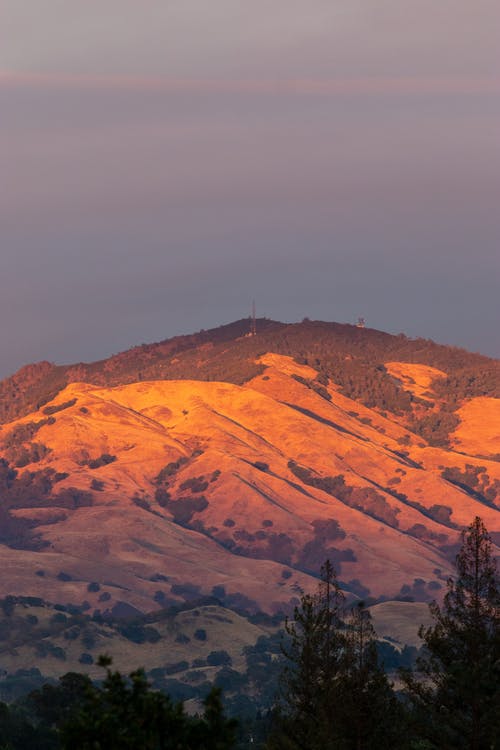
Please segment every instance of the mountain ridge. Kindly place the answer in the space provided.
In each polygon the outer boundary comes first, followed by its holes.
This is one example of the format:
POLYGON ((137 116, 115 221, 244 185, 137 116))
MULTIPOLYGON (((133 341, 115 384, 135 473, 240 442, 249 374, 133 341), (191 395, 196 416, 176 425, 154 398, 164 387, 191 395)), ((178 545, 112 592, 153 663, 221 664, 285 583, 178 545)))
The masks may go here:
POLYGON ((447 390, 464 397, 485 395, 500 398, 500 361, 454 347, 440 345, 426 339, 410 339, 401 334, 396 336, 372 329, 343 324, 304 320, 300 323, 287 324, 262 318, 257 321, 258 336, 249 336, 250 321, 243 319, 212 329, 151 344, 144 344, 90 364, 54 365, 46 361, 25 366, 12 376, 0 382, 0 423, 22 416, 50 401, 62 388, 72 382, 88 382, 98 385, 119 385, 138 380, 177 379, 222 380, 239 384, 246 382, 261 371, 254 361, 261 355, 271 351, 305 361, 314 360, 318 371, 328 378, 334 370, 336 380, 346 395, 361 398, 368 392, 366 377, 362 379, 354 366, 360 360, 365 369, 371 359, 370 377, 376 380, 380 392, 382 383, 396 409, 408 409, 410 399, 402 397, 389 378, 382 376, 381 369, 392 353, 400 361, 439 367, 446 365, 447 377, 441 385, 441 396, 447 390), (337 356, 325 352, 330 346, 335 348, 337 356), (228 343, 233 351, 228 353, 228 343))
MULTIPOLYGON (((124 601, 145 612, 157 606, 216 593, 224 605, 274 612, 292 609, 299 591, 311 589, 321 564, 328 555, 336 566, 345 589, 352 597, 429 599, 441 594, 462 529, 476 513, 483 516, 497 543, 500 539, 499 400, 496 396, 496 361, 444 349, 438 345, 334 324, 304 322, 287 326, 271 321, 255 336, 248 336, 248 320, 217 332, 201 332, 188 341, 164 342, 142 351, 139 365, 130 351, 118 356, 118 370, 102 361, 93 376, 111 383, 70 382, 32 412, 5 423, 0 430, 0 489, 2 524, 0 554, 5 570, 2 593, 43 594, 48 601, 82 603, 98 609, 104 594, 110 608, 124 601), (141 365, 143 378, 126 383, 113 382, 136 373, 141 365), (164 378, 144 379, 145 364, 164 378), (452 377, 462 390, 447 394, 452 377), (86 589, 94 581, 100 585, 99 596, 86 589), (362 401, 355 398, 366 382, 369 388, 362 401), (427 363, 397 360, 403 354, 427 363), (200 377, 173 379, 182 372, 200 377), (481 426, 488 420, 488 436, 481 426)), ((51 376, 50 366, 41 366, 42 377, 51 376)), ((72 376, 93 373, 73 369, 72 376)))

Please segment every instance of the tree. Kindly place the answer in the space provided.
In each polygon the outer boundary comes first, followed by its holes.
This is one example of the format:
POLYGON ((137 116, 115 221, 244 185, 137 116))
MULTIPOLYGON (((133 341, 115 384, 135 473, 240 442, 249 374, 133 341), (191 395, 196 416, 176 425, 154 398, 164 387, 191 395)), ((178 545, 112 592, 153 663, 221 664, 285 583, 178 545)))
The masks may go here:
POLYGON ((334 740, 335 717, 332 713, 336 684, 344 654, 344 640, 340 630, 344 598, 331 563, 327 560, 321 571, 321 580, 317 594, 302 594, 300 606, 295 608, 293 621, 286 621, 285 629, 289 640, 283 651, 287 664, 283 672, 281 682, 281 698, 275 730, 269 743, 269 747, 296 750, 328 750, 335 747, 334 740))
POLYGON ((21 702, 29 713, 35 718, 38 725, 42 724, 50 728, 58 728, 87 696, 89 691, 93 687, 89 676, 77 673, 70 672, 60 677, 58 685, 45 684, 39 689, 33 691, 21 702))
POLYGON ((9 706, 0 701, 0 750, 33 750, 34 747, 38 750, 56 750, 59 746, 56 733, 48 728, 40 726, 34 726, 29 720, 24 711, 15 706, 9 706))
POLYGON ((214 688, 205 701, 205 711, 202 717, 191 717, 186 714, 181 703, 174 704, 167 695, 151 690, 143 670, 133 671, 127 679, 118 672, 110 670, 111 660, 107 657, 101 657, 100 664, 108 669, 102 687, 90 686, 80 707, 61 727, 61 745, 63 749, 80 750, 177 750, 229 750, 234 746, 236 722, 225 718, 220 697, 220 691, 214 688))
POLYGON ((351 609, 350 616, 346 624, 345 639, 346 648, 343 671, 339 681, 341 696, 340 716, 342 724, 342 743, 338 746, 351 750, 377 750, 382 747, 386 749, 404 747, 403 710, 394 693, 383 668, 379 663, 376 642, 376 634, 371 621, 371 614, 362 601, 351 609))
POLYGON ((362 603, 352 609, 348 621, 344 622, 344 599, 331 565, 328 560, 321 570, 321 580, 317 595, 302 595, 300 607, 295 608, 294 620, 286 625, 286 631, 290 639, 289 645, 282 650, 288 661, 282 677, 282 702, 278 715, 277 727, 268 745, 270 750, 373 750, 405 747, 401 735, 402 710, 378 661, 374 630, 367 610, 362 603))
POLYGON ((408 671, 401 674, 412 706, 420 737, 428 743, 427 747, 443 750, 497 750, 500 746, 500 595, 498 574, 493 556, 491 539, 481 519, 477 516, 471 525, 462 533, 462 546, 456 558, 456 579, 449 579, 442 609, 434 602, 429 607, 435 623, 427 628, 421 627, 419 634, 424 641, 426 653, 417 660, 417 675, 408 671))

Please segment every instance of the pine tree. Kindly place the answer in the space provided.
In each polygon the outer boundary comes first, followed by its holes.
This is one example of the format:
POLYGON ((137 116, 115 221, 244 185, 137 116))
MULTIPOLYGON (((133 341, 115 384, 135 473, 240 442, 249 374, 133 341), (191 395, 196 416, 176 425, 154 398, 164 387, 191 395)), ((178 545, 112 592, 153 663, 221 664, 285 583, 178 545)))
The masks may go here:
POLYGON ((448 580, 447 591, 442 608, 435 603, 429 606, 435 623, 431 627, 419 629, 427 652, 417 663, 420 676, 407 672, 402 674, 416 718, 422 717, 419 726, 420 737, 430 743, 426 746, 443 750, 498 750, 500 746, 500 600, 499 581, 490 538, 481 518, 476 517, 470 527, 462 533, 462 547, 456 559, 457 576, 448 580))
POLYGON ((403 747, 403 709, 396 697, 382 666, 379 662, 376 644, 376 634, 371 621, 371 614, 362 601, 351 610, 345 633, 346 649, 343 672, 339 681, 339 688, 342 698, 340 713, 342 720, 342 747, 351 750, 377 750, 382 747, 386 750, 403 747))
POLYGON ((339 586, 331 563, 327 561, 321 570, 321 581, 317 595, 303 594, 300 605, 295 608, 293 621, 287 621, 285 628, 290 642, 282 648, 287 661, 282 678, 282 692, 277 725, 269 743, 269 748, 297 750, 329 750, 335 748, 336 720, 334 709, 336 685, 344 656, 344 638, 340 629, 344 597, 339 586))
POLYGON ((328 560, 321 570, 321 580, 317 595, 304 595, 291 623, 287 623, 286 628, 291 644, 283 651, 289 662, 283 674, 282 708, 277 728, 268 745, 269 750, 378 750, 381 746, 386 750, 405 747, 400 737, 402 710, 378 661, 374 631, 368 610, 361 604, 352 610, 348 621, 344 622, 344 598, 331 565, 328 560))
POLYGON ((60 731, 61 747, 66 750, 229 750, 235 746, 236 721, 225 718, 218 688, 213 688, 205 700, 205 710, 202 717, 194 717, 187 715, 181 703, 174 704, 168 696, 150 688, 143 670, 138 669, 125 678, 120 672, 110 670, 111 658, 104 656, 98 662, 107 669, 106 677, 101 687, 88 683, 83 701, 63 724, 60 731))

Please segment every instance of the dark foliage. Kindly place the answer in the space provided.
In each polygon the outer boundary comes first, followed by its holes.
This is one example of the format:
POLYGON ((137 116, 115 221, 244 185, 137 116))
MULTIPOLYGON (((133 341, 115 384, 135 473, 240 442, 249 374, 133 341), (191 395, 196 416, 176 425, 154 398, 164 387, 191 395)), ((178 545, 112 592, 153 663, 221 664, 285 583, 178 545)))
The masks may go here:
POLYGON ((489 750, 500 747, 500 586, 490 538, 480 518, 476 517, 473 523, 462 535, 462 546, 456 559, 456 578, 448 580, 448 589, 441 609, 435 602, 429 606, 435 623, 431 626, 420 630, 427 651, 417 660, 417 672, 402 672, 408 697, 412 705, 418 735, 428 741, 426 747, 441 750, 489 750))
POLYGON ((59 746, 56 733, 46 727, 34 726, 27 717, 24 711, 18 708, 12 708, 4 703, 0 703, 0 739, 2 746, 6 750, 33 750, 35 747, 38 750, 56 750, 59 746))
POLYGON ((224 716, 219 690, 214 688, 205 699, 203 717, 191 717, 186 714, 181 704, 174 704, 168 696, 151 689, 142 670, 135 671, 127 678, 109 668, 110 660, 101 659, 101 664, 107 667, 107 674, 102 687, 89 686, 77 713, 72 714, 61 726, 61 747, 73 750, 157 750, 168 748, 189 748, 193 750, 228 750, 234 746, 236 722, 224 716))
POLYGON ((226 650, 220 650, 216 651, 213 651, 209 653, 206 660, 208 665, 213 666, 231 666, 232 662, 231 657, 226 650))
POLYGON ((331 566, 328 560, 321 572, 321 581, 317 595, 302 595, 300 605, 295 609, 293 621, 286 623, 288 641, 282 648, 287 661, 283 674, 281 698, 268 746, 272 750, 376 750, 402 747, 402 712, 378 659, 374 633, 369 614, 362 604, 353 609, 345 622, 344 599, 331 566))
POLYGON ((126 638, 131 641, 139 644, 147 642, 152 643, 157 643, 161 637, 158 631, 154 628, 150 626, 146 626, 139 622, 126 622, 118 627, 118 632, 126 638))
POLYGON ((44 414, 49 416, 64 410, 73 406, 77 403, 77 399, 74 398, 60 404, 48 406, 42 409, 44 414))
MULTIPOLYGON (((293 461, 288 461, 288 469, 305 484, 320 489, 344 503, 350 507, 358 509, 378 520, 395 528, 399 526, 397 515, 400 509, 390 505, 384 497, 372 487, 366 487, 358 488, 347 485, 343 475, 329 476, 320 476, 293 461)), ((396 494, 392 489, 389 494, 396 494)))
POLYGON ((204 476, 198 476, 186 480, 179 485, 179 490, 184 491, 188 490, 192 493, 201 493, 205 491, 208 487, 209 482, 205 480, 204 476))
POLYGON ((165 483, 168 479, 176 474, 184 464, 188 463, 188 458, 183 456, 182 456, 175 461, 168 464, 161 470, 155 479, 155 483, 159 485, 165 483))
POLYGON ((94 459, 85 459, 81 461, 81 465, 87 466, 91 469, 97 469, 116 461, 116 456, 108 453, 103 453, 98 457, 94 459))
MULTIPOLYGON (((24 508, 49 507, 73 509, 92 505, 93 499, 91 493, 73 488, 67 488, 58 491, 54 490, 54 485, 62 478, 52 468, 36 471, 25 470, 20 472, 9 464, 4 458, 0 458, 0 542, 15 548, 37 550, 41 549, 47 544, 35 533, 36 521, 28 521, 23 518, 17 518, 9 512, 13 509, 24 508)), ((56 522, 60 516, 55 515, 51 522, 56 522)), ((46 519, 45 524, 52 520, 46 519)))
MULTIPOLYGON (((188 716, 181 704, 177 704, 167 695, 151 689, 142 670, 135 671, 128 678, 110 669, 111 659, 102 656, 98 662, 107 669, 105 680, 100 686, 93 684, 87 676, 76 673, 68 673, 59 679, 58 684, 45 684, 12 707, 0 703, 0 735, 3 748, 10 750, 93 750, 208 750, 229 750, 235 745, 237 722, 224 716, 219 689, 207 686, 203 715, 188 716)), ((90 655, 82 654, 81 663, 91 664, 90 655)), ((165 683, 176 684, 171 679, 165 683)))
POLYGON ((174 500, 169 500, 165 502, 165 506, 172 514, 173 520, 181 526, 187 526, 191 521, 195 513, 199 513, 208 507, 208 500, 202 495, 195 497, 184 497, 174 500))
POLYGON ((27 422, 16 425, 12 428, 2 440, 3 447, 8 450, 10 448, 16 448, 20 445, 27 442, 31 442, 34 437, 41 427, 55 423, 55 418, 50 418, 48 419, 43 419, 37 422, 27 422))
POLYGON ((465 469, 461 470, 457 467, 448 467, 443 470, 441 475, 446 480, 457 486, 475 499, 485 504, 492 505, 500 496, 500 480, 495 480, 491 481, 488 475, 485 467, 466 464, 465 469))

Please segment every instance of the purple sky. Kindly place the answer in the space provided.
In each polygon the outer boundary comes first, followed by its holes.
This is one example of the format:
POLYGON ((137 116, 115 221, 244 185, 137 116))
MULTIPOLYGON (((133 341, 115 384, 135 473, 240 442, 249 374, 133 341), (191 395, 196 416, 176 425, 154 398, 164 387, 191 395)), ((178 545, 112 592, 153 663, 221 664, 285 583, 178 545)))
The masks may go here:
POLYGON ((363 314, 369 326, 460 345, 495 356, 500 356, 499 284, 500 280, 500 5, 494 0, 252 0, 35 0, 0 0, 0 221, 1 241, 0 314, 2 322, 0 378, 28 362, 43 359, 60 362, 96 359, 140 343, 217 325, 248 314, 254 297, 259 315, 293 321, 307 317, 350 322, 363 314))

